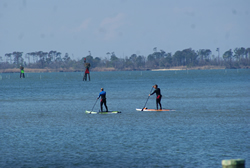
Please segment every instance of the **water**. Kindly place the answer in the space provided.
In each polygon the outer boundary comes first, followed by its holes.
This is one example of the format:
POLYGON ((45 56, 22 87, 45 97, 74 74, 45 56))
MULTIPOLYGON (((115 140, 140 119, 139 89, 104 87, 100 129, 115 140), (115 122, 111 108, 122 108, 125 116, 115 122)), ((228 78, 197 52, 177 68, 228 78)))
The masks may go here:
MULTIPOLYGON (((172 167, 210 167, 221 167, 221 160, 241 158, 246 160, 246 167, 250 167, 249 161, 250 153, 250 70, 190 70, 188 71, 177 71, 155 72, 148 71, 122 72, 91 72, 91 81, 82 82, 82 73, 26 73, 26 79, 20 79, 18 74, 1 74, 0 87, 0 167, 172 167), (143 108, 151 88, 154 84, 158 84, 162 92, 162 107, 177 110, 168 112, 137 112, 135 108, 143 108), (107 93, 107 104, 110 110, 121 110, 122 114, 106 115, 87 115, 83 111, 92 109, 102 86, 107 93)), ((148 99, 147 108, 155 108, 155 95, 148 99)), ((99 102, 94 107, 95 112, 99 110, 99 102)))

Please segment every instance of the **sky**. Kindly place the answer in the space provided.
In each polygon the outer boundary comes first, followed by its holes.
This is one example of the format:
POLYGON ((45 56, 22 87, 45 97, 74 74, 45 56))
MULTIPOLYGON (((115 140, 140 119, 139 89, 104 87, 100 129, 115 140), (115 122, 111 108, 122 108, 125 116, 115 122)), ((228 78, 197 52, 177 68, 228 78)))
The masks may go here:
POLYGON ((204 49, 210 49, 213 55, 218 56, 216 48, 220 48, 220 57, 226 51, 230 49, 234 50, 237 47, 250 48, 250 0, 0 0, 0 55, 5 59, 4 54, 16 51, 22 52, 25 54, 29 52, 42 51, 47 52, 54 50, 61 52, 63 57, 67 52, 71 58, 76 60, 89 55, 89 50, 94 57, 106 58, 108 52, 114 52, 118 58, 122 58, 129 57, 133 54, 147 56, 153 53, 156 46, 157 51, 163 50, 174 54, 176 51, 191 48, 195 50, 204 49))

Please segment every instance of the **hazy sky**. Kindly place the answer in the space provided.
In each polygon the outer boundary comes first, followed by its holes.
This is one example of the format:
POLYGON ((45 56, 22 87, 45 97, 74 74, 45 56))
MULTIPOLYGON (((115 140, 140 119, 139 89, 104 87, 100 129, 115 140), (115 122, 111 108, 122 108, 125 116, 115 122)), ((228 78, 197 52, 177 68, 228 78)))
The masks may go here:
POLYGON ((250 0, 0 0, 0 56, 4 57, 5 53, 11 53, 15 51, 25 52, 23 53, 38 51, 48 52, 54 50, 62 53, 62 57, 67 52, 71 58, 76 59, 87 56, 90 50, 93 57, 98 57, 105 58, 107 52, 115 52, 116 56, 120 58, 134 54, 138 54, 147 56, 153 52, 153 48, 157 47, 157 51, 162 50, 173 54, 178 50, 189 48, 196 50, 203 49, 211 49, 212 53, 217 56, 216 48, 219 47, 221 56, 227 50, 239 47, 250 47, 250 0))

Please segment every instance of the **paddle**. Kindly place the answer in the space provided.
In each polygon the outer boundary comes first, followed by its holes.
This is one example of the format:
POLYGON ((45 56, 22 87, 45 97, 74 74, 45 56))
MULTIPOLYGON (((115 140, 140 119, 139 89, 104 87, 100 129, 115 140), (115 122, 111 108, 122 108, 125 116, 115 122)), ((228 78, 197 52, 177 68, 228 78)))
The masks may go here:
MULTIPOLYGON (((144 106, 141 111, 143 111, 143 110, 146 106, 148 100, 150 96, 149 95, 144 106)), ((151 94, 153 87, 152 87, 149 94, 151 94)))
POLYGON ((98 99, 96 99, 95 103, 91 111, 90 110, 90 114, 93 110, 96 104, 98 99))

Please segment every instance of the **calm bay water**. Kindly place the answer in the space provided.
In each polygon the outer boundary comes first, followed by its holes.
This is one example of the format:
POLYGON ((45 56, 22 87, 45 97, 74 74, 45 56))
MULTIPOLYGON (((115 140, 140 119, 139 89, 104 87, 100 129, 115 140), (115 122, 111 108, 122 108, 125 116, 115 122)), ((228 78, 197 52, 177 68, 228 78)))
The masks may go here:
MULTIPOLYGON (((26 79, 20 79, 18 74, 0 74, 0 167, 178 167, 221 167, 221 160, 241 158, 246 160, 246 167, 250 167, 250 70, 190 70, 188 71, 174 71, 154 72, 150 71, 120 72, 91 72, 91 81, 82 81, 82 73, 26 73, 26 79), (138 112, 134 109, 143 107, 153 84, 157 84, 162 92, 162 107, 177 110, 168 112, 138 112), (121 110, 122 114, 106 115, 93 115, 85 114, 85 110, 91 110, 102 86, 107 93, 107 104, 110 110, 121 110)), ((148 99, 147 108, 155 108, 155 95, 148 99)), ((100 109, 99 102, 94 107, 95 112, 100 109)))

